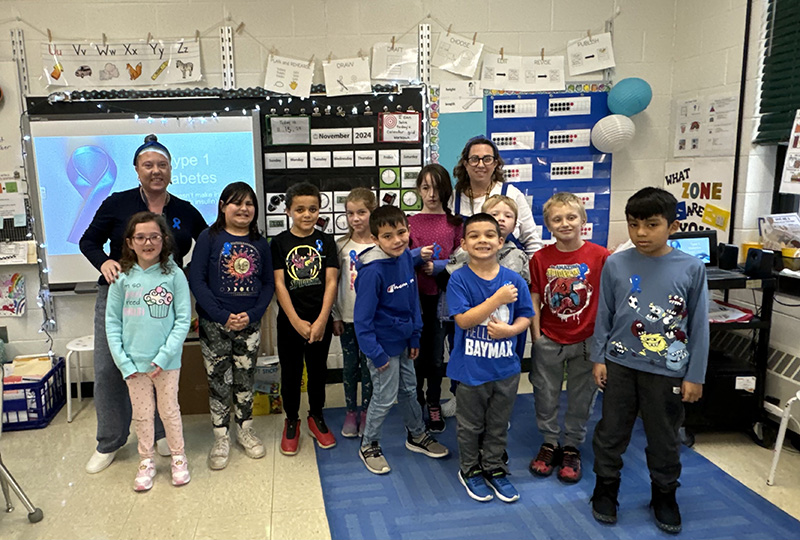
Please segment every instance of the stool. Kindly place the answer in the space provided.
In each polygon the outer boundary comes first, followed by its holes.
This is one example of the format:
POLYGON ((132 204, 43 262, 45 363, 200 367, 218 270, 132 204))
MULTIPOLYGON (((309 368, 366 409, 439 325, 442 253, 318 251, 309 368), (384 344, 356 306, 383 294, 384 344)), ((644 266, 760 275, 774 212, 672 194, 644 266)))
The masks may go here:
POLYGON ((791 408, 794 402, 800 400, 800 390, 798 390, 795 396, 787 400, 781 416, 781 421, 773 454, 774 454, 771 469, 767 481, 767 485, 772 486, 774 483, 774 478, 781 452, 789 419, 792 417, 791 412, 791 408))
POLYGON ((82 391, 81 386, 82 380, 80 356, 81 352, 94 351, 94 334, 74 339, 66 345, 68 351, 66 357, 66 375, 67 397, 67 421, 71 423, 73 418, 72 411, 72 401, 70 370, 71 365, 70 360, 75 352, 75 360, 77 375, 77 391, 79 403, 82 401, 82 391))

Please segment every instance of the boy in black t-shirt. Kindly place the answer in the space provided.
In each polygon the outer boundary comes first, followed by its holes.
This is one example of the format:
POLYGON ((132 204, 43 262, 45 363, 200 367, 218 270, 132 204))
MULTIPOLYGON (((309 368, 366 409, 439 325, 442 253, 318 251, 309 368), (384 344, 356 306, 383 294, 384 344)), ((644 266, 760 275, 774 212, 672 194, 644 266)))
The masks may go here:
POLYGON ((292 220, 291 229, 281 233, 272 240, 271 246, 277 297, 280 308, 277 319, 278 351, 281 367, 282 398, 286 417, 280 449, 284 455, 294 455, 298 452, 299 436, 299 410, 304 358, 308 376, 309 430, 321 448, 330 448, 336 445, 335 437, 324 422, 323 413, 328 352, 332 336, 332 319, 330 314, 336 295, 338 279, 338 262, 335 243, 332 237, 315 229, 321 204, 319 189, 309 183, 300 183, 290 187, 286 194, 286 211, 292 220))

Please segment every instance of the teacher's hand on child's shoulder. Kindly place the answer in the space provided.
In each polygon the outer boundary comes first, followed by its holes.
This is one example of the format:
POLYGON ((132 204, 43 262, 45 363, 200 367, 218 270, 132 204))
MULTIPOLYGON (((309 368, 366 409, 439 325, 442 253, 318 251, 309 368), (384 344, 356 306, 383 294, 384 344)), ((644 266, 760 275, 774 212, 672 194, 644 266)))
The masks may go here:
POLYGON ((118 276, 121 269, 120 264, 116 261, 112 259, 109 259, 101 265, 101 272, 106 281, 110 284, 115 282, 118 276))

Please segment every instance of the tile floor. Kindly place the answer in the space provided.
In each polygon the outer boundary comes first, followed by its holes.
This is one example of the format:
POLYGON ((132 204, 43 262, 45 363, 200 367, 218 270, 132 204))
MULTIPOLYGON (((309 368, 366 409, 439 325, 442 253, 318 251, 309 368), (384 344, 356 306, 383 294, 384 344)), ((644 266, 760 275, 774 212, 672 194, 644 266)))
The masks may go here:
MULTIPOLYGON (((211 472, 204 463, 212 438, 207 415, 184 416, 185 439, 192 478, 190 485, 175 489, 169 482, 169 458, 156 457, 159 469, 154 488, 148 493, 135 493, 131 488, 138 459, 134 436, 118 454, 114 463, 106 470, 96 475, 85 474, 84 466, 94 447, 95 413, 92 400, 85 400, 83 408, 71 424, 67 424, 65 408, 45 430, 4 433, 0 445, 4 461, 34 503, 44 510, 44 520, 36 525, 28 523, 25 509, 13 495, 14 512, 0 515, 0 539, 98 538, 119 539, 177 538, 186 539, 330 539, 312 440, 304 426, 299 455, 291 458, 281 455, 278 450, 283 421, 279 416, 256 417, 254 426, 268 445, 267 457, 258 461, 249 460, 236 444, 232 444, 231 462, 225 471, 211 472)), ((767 487, 765 482, 773 453, 755 445, 744 434, 699 434, 696 449, 746 485, 800 520, 800 455, 788 446, 782 456, 775 487, 767 487)), ((331 406, 343 406, 342 385, 328 386, 328 401, 331 406)), ((524 376, 519 391, 530 392, 531 387, 524 376)))

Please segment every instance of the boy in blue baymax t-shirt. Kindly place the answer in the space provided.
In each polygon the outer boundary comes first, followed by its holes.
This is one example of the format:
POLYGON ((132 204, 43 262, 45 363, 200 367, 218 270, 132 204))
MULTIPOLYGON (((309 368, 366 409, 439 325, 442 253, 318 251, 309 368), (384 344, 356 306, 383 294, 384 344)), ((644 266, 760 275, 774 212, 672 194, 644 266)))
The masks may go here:
POLYGON ((449 454, 448 450, 427 433, 416 397, 416 377, 414 361, 418 354, 422 325, 418 291, 412 257, 408 249, 409 235, 407 218, 399 208, 385 205, 370 214, 370 230, 372 239, 377 245, 364 251, 359 255, 356 267, 358 273, 355 281, 356 297, 354 309, 354 322, 357 340, 362 351, 367 358, 373 386, 373 393, 368 409, 359 455, 369 471, 378 474, 387 474, 391 470, 380 448, 381 429, 384 420, 396 399, 401 410, 407 432, 406 449, 434 458, 442 458, 449 454))
POLYGON ((497 222, 490 214, 480 213, 466 219, 461 247, 470 255, 469 264, 452 273, 447 290, 449 312, 456 322, 454 346, 449 359, 447 376, 460 382, 456 395, 460 468, 457 476, 471 498, 480 501, 493 499, 492 490, 504 503, 519 500, 519 494, 506 477, 508 470, 502 459, 507 440, 508 424, 516 397, 520 373, 520 359, 516 351, 517 336, 526 330, 534 313, 527 284, 518 273, 500 266, 497 260, 497 253, 505 241, 497 222))

